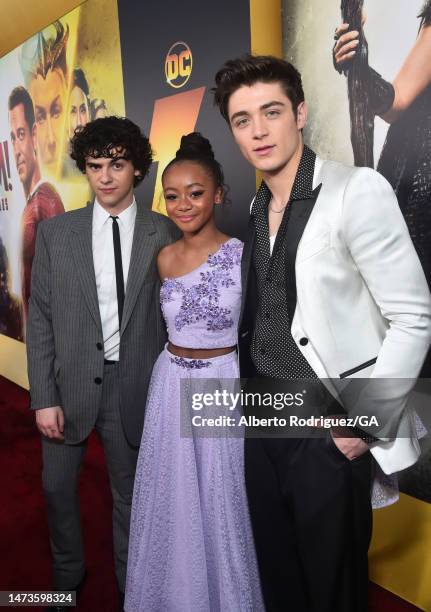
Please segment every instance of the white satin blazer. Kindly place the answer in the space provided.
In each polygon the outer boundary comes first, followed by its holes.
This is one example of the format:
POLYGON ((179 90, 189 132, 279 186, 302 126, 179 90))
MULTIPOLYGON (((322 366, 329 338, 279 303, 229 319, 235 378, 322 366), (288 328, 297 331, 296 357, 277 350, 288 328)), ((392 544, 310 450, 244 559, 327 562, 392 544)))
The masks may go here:
POLYGON ((406 404, 431 342, 431 297, 423 271, 392 188, 380 174, 370 168, 358 168, 316 158, 313 189, 322 184, 320 191, 298 246, 295 264, 297 299, 291 330, 298 347, 320 378, 347 379, 353 377, 394 379, 389 400, 375 403, 376 410, 387 419, 393 419, 402 427, 403 435, 391 441, 379 442, 371 447, 372 454, 386 475, 404 469, 417 461, 420 451, 416 433, 414 410, 406 404))

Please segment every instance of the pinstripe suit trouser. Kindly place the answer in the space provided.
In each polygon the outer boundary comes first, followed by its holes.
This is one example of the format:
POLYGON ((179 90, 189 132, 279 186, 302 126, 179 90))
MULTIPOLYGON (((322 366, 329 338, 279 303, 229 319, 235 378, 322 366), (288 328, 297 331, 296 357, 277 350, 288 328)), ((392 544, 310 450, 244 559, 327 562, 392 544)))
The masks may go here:
MULTIPOLYGON (((87 440, 75 445, 67 445, 53 441, 42 435, 43 470, 42 475, 43 487, 47 509, 53 565, 53 585, 55 589, 62 590, 70 589, 79 583, 85 573, 85 558, 81 531, 78 486, 80 468, 87 444, 87 440)), ((102 386, 102 399, 95 426, 103 446, 108 470, 113 501, 113 537, 115 568, 119 589, 124 593, 126 573, 130 517, 134 479, 138 449, 129 445, 124 434, 120 416, 119 397, 118 364, 105 365, 102 386)), ((97 489, 93 493, 97 497, 97 489)))

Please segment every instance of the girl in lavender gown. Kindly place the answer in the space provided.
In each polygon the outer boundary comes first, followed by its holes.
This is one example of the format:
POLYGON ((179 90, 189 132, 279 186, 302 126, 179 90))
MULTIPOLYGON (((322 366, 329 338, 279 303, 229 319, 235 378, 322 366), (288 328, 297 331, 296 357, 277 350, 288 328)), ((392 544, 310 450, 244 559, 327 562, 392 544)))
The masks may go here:
POLYGON ((162 181, 168 215, 183 232, 183 237, 177 242, 162 249, 158 257, 158 269, 162 282, 160 299, 163 315, 167 324, 169 341, 154 366, 147 403, 144 429, 137 467, 132 510, 125 606, 126 612, 228 612, 263 611, 263 606, 245 489, 243 459, 243 437, 225 432, 213 437, 201 437, 190 427, 191 435, 184 434, 182 419, 193 411, 184 405, 184 384, 206 384, 207 379, 238 379, 236 350, 238 321, 241 301, 241 242, 220 232, 215 225, 213 210, 223 199, 223 175, 209 142, 198 133, 183 137, 177 155, 164 170, 162 181))

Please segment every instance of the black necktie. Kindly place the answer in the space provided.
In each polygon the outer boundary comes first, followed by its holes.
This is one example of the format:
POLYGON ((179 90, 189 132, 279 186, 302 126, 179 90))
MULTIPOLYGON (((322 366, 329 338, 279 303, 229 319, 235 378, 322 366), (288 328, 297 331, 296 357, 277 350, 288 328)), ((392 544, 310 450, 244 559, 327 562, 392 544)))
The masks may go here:
POLYGON ((124 289, 124 283, 122 263, 120 234, 117 218, 117 216, 111 216, 112 222, 114 252, 115 264, 116 280, 117 296, 118 310, 119 326, 121 329, 121 325, 125 294, 124 289))

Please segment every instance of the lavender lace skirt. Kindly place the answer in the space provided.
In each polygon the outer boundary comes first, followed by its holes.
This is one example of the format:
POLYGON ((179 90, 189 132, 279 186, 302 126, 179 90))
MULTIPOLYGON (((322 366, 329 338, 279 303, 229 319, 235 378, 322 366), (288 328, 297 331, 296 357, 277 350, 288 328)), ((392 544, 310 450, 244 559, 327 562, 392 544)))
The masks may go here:
POLYGON ((205 360, 178 359, 165 348, 154 366, 147 404, 144 430, 138 459, 132 509, 125 605, 126 612, 227 612, 264 611, 244 483, 243 438, 224 435, 213 437, 180 437, 180 379, 231 378, 238 377, 236 353, 205 360))

